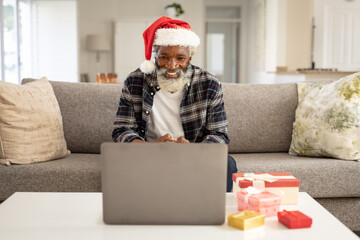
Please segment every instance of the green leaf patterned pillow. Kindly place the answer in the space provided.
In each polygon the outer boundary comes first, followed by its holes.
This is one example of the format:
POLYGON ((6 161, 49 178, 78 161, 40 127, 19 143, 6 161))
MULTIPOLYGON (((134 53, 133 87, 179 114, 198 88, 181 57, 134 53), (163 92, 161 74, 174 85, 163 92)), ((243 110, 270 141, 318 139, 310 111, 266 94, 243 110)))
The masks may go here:
POLYGON ((295 155, 315 157, 331 157, 346 160, 360 160, 360 72, 348 76, 329 84, 298 83, 298 105, 293 126, 292 140, 289 153, 295 155))

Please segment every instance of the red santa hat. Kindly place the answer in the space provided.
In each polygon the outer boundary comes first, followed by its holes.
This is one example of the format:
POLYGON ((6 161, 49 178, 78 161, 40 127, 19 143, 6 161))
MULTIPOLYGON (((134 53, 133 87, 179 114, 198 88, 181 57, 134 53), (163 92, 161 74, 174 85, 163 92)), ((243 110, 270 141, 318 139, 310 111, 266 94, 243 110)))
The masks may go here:
POLYGON ((155 64, 151 59, 152 49, 153 45, 164 46, 183 46, 198 47, 200 43, 200 38, 192 31, 190 26, 187 22, 179 20, 173 19, 163 16, 157 20, 144 31, 143 35, 145 47, 145 61, 141 64, 140 69, 143 73, 148 73, 152 72, 155 68, 155 64))

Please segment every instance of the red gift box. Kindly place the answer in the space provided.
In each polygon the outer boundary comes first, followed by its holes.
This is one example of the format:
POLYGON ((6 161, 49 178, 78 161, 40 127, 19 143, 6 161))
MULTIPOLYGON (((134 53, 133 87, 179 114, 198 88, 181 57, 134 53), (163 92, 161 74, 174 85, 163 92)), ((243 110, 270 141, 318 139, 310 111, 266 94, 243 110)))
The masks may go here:
MULTIPOLYGON (((263 183, 265 188, 272 187, 299 187, 300 185, 300 181, 288 173, 253 173, 255 174, 249 173, 233 173, 232 178, 235 183, 237 182, 237 178, 243 178, 247 176, 245 175, 252 175, 250 178, 253 176, 260 176, 266 174, 268 174, 274 177, 274 181, 262 181, 259 183, 263 183)), ((253 181, 245 179, 244 180, 240 180, 239 179, 238 184, 240 188, 246 188, 250 186, 256 187, 258 186, 254 186, 254 181, 253 181)))
POLYGON ((282 200, 281 204, 297 204, 300 181, 293 176, 288 173, 233 173, 232 178, 234 183, 233 188, 233 192, 235 196, 240 192, 250 186, 254 187, 258 189, 267 189, 265 190, 275 189, 279 192, 281 192, 281 200, 282 200))
POLYGON ((299 211, 287 211, 285 210, 281 212, 278 212, 278 221, 285 225, 286 226, 291 229, 302 228, 307 228, 311 227, 312 223, 312 218, 311 218, 308 216, 299 211))

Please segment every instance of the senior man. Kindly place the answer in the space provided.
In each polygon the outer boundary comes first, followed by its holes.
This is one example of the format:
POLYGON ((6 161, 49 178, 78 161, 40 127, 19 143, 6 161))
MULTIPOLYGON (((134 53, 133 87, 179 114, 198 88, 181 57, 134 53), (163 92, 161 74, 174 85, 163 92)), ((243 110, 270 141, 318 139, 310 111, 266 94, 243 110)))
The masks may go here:
MULTIPOLYGON (((141 64, 140 68, 129 74, 124 83, 117 112, 112 135, 114 142, 166 142, 187 143, 192 142, 215 143, 229 143, 227 131, 227 120, 224 106, 222 84, 212 75, 206 71, 190 63, 190 62, 200 43, 200 39, 191 29, 190 25, 186 22, 165 17, 161 17, 146 29, 143 34, 145 46, 145 62, 141 64), (153 52, 155 62, 150 59, 153 52)), ((228 155, 227 192, 232 190, 232 173, 237 172, 236 163, 232 157, 228 155)))

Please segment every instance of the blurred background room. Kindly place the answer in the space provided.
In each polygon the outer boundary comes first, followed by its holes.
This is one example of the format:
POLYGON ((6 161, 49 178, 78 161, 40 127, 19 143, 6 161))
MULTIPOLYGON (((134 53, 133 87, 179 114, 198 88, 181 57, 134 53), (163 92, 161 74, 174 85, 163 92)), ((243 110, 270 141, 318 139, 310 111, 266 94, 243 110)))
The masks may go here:
POLYGON ((144 60, 144 48, 142 33, 154 20, 165 15, 180 19, 188 22, 201 39, 201 44, 197 53, 193 58, 192 63, 207 70, 217 76, 220 81, 234 83, 279 83, 309 81, 335 80, 360 70, 360 0, 194 0, 179 0, 175 2, 167 0, 140 0, 134 1, 114 0, 0 0, 0 48, 1 52, 0 65, 0 80, 19 84, 23 78, 39 78, 43 76, 56 81, 121 83, 131 71, 135 70, 144 60), (100 74, 105 74, 106 79, 101 81, 100 74), (181 12, 175 13, 180 6, 181 12))

